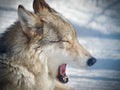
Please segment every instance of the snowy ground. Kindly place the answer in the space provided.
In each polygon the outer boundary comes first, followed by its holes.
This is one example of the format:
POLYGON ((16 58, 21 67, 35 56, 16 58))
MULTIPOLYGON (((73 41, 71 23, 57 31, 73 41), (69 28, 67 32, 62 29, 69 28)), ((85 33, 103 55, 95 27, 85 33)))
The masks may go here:
MULTIPOLYGON (((85 69, 76 69, 69 66, 67 72, 70 78, 70 83, 69 81, 68 85, 73 87, 77 90, 120 90, 120 1, 118 0, 68 0, 70 1, 64 0, 47 0, 50 4, 53 7, 58 11, 64 15, 73 24, 76 29, 80 43, 87 49, 91 52, 93 56, 97 58, 97 62, 93 67, 85 69)), ((5 29, 7 27, 14 22, 17 18, 17 8, 18 4, 22 4, 28 9, 32 11, 32 0, 0 0, 0 32, 3 32, 5 29)))

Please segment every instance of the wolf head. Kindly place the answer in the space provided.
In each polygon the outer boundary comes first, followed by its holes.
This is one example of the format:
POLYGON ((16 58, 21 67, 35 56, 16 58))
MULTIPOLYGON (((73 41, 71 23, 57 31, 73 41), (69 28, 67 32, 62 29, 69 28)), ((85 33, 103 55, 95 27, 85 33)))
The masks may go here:
POLYGON ((66 19, 53 9, 44 1, 38 0, 34 0, 33 7, 35 13, 32 13, 28 11, 22 6, 21 5, 18 7, 18 11, 19 21, 20 21, 23 32, 27 39, 29 44, 33 46, 30 47, 34 48, 35 52, 37 52, 38 57, 41 63, 46 64, 49 71, 55 77, 57 77, 58 74, 58 77, 59 81, 64 82, 68 82, 65 80, 63 80, 62 76, 66 76, 65 71, 66 64, 69 64, 74 66, 83 67, 91 66, 96 63, 96 59, 92 57, 88 51, 82 46, 79 43, 77 39, 75 30, 74 29, 71 25, 66 19))

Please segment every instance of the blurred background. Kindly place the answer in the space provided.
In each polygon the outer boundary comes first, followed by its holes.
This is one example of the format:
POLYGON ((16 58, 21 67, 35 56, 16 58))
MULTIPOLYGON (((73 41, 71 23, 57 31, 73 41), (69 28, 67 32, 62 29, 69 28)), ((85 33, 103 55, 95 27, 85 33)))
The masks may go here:
MULTIPOLYGON (((67 72, 70 78, 70 82, 67 85, 75 88, 75 90, 120 90, 120 0, 46 0, 50 5, 52 7, 59 12, 69 20, 76 30, 78 37, 79 41, 93 56, 97 58, 97 63, 92 67, 85 69, 76 69, 68 65, 67 72)), ((14 22, 17 20, 17 8, 19 4, 23 4, 25 8, 33 12, 32 5, 33 0, 0 0, 0 33, 4 32, 6 29, 8 27, 14 22)))

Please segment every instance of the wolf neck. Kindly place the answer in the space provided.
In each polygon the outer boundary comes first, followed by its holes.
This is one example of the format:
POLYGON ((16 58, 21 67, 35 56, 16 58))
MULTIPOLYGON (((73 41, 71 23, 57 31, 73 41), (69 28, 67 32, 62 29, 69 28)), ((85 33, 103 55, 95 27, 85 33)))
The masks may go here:
POLYGON ((27 50, 28 46, 27 48, 27 38, 25 37, 20 24, 18 21, 16 22, 11 26, 7 29, 8 30, 4 32, 6 33, 3 33, 0 39, 0 43, 3 43, 1 44, 0 45, 0 54, 3 54, 1 53, 6 54, 9 56, 12 56, 17 54, 24 50, 27 50))
MULTIPOLYGON (((27 67, 27 69, 35 75, 36 75, 42 71, 38 71, 40 70, 44 70, 47 74, 48 72, 47 67, 44 67, 40 60, 37 58, 39 58, 37 54, 36 56, 37 51, 36 53, 35 50, 32 49, 35 47, 30 46, 29 48, 27 41, 27 36, 26 38, 23 32, 19 22, 17 21, 16 23, 9 28, 8 29, 5 33, 4 32, 0 38, 0 43, 3 43, 1 44, 0 45, 0 55, 1 57, 3 53, 4 54, 7 56, 8 60, 8 61, 12 61, 13 64, 21 65, 27 67), (33 48, 30 48, 31 47, 33 48)), ((48 62, 44 63, 44 64, 48 64, 46 63, 48 62)))
MULTIPOLYGON (((14 40, 18 40, 17 34, 16 36, 16 34, 21 32, 20 28, 21 30, 20 23, 18 22, 19 21, 15 22, 15 24, 11 26, 6 30, 8 31, 6 31, 2 34, 0 39, 0 43, 3 43, 1 44, 0 45, 0 53, 6 53, 4 54, 9 53, 9 54, 14 50, 12 49, 13 47, 14 46, 18 43, 14 40)), ((19 42, 20 41, 18 41, 18 42, 19 42)))
POLYGON ((0 45, 0 55, 5 54, 6 54, 7 57, 16 59, 17 61, 20 60, 24 60, 31 59, 29 58, 33 56, 30 56, 34 53, 32 52, 29 53, 29 51, 28 53, 29 49, 27 42, 27 39, 24 34, 21 27, 20 23, 18 21, 13 24, 15 25, 13 25, 10 27, 9 27, 7 31, 4 32, 6 33, 3 33, 0 39, 0 43, 3 43, 1 44, 0 45))

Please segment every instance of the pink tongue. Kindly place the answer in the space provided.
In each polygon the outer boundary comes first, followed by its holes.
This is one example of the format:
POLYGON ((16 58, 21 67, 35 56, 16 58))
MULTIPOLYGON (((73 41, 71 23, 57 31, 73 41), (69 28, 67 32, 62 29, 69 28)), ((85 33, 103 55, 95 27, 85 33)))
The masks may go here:
POLYGON ((65 76, 66 75, 65 70, 66 72, 66 64, 62 64, 59 69, 60 69, 60 73, 59 71, 60 75, 65 76))

